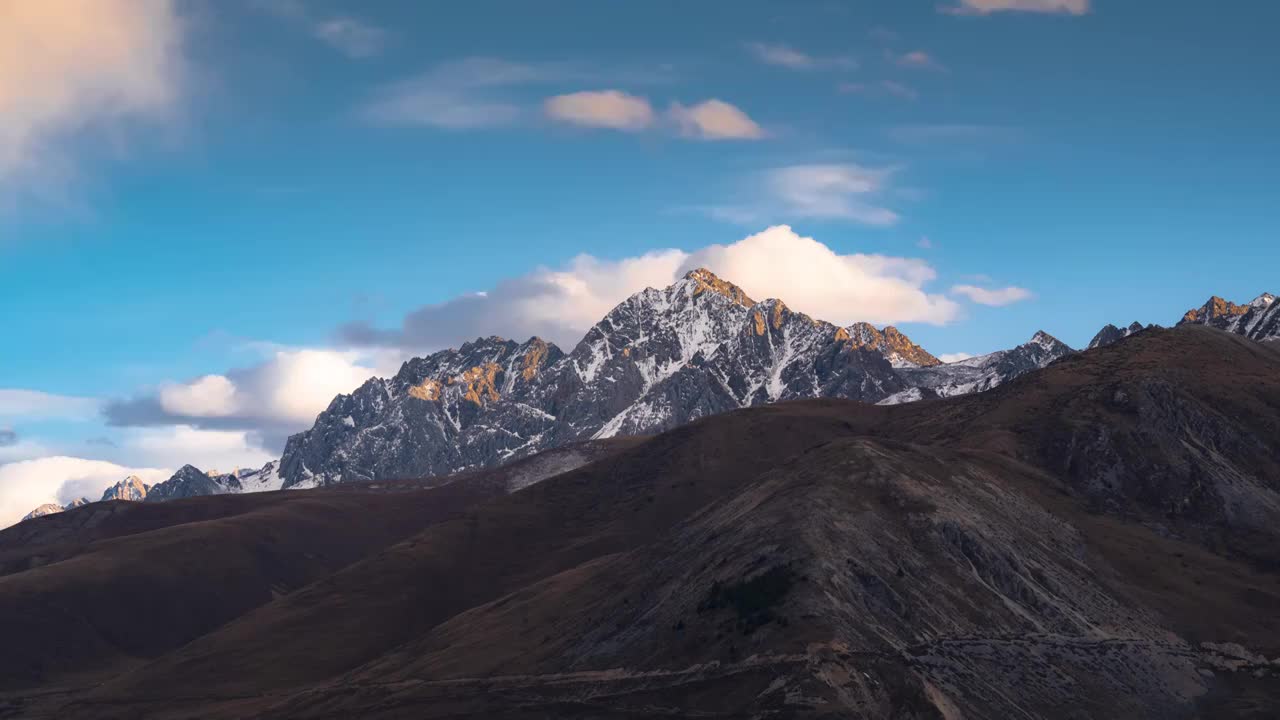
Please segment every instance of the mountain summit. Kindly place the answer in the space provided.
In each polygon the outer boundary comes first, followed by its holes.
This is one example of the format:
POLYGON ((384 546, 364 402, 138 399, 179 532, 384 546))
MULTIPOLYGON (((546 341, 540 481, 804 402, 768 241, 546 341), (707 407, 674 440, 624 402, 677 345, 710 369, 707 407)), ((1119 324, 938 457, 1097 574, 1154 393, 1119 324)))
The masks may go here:
MULTIPOLYGON (((842 327, 794 311, 779 299, 755 300, 737 285, 704 268, 696 268, 665 289, 643 289, 617 305, 568 352, 535 337, 523 343, 491 337, 406 362, 394 378, 369 380, 353 393, 336 397, 310 430, 290 437, 278 468, 284 487, 306 487, 358 480, 443 474, 493 465, 576 441, 660 432, 717 413, 786 400, 825 397, 877 402, 920 384, 916 370, 941 367, 940 361, 893 327, 878 329, 864 322, 842 327)), ((1072 351, 1055 340, 996 357, 980 370, 966 369, 966 388, 987 389, 1072 351)), ((926 378, 945 385, 946 373, 926 378)), ((961 384, 953 383, 943 393, 961 392, 961 384)))
POLYGON ((1280 303, 1275 303, 1275 296, 1269 293, 1263 293, 1245 305, 1239 305, 1216 296, 1211 297, 1203 306, 1188 311, 1177 325, 1194 324, 1203 324, 1260 341, 1280 339, 1280 303))

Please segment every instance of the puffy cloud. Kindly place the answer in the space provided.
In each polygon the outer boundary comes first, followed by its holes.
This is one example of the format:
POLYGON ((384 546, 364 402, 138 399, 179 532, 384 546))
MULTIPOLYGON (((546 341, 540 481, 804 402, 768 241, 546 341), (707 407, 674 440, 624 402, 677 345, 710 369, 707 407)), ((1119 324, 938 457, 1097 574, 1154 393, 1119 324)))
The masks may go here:
POLYGON ((959 0, 959 5, 946 7, 944 11, 957 14, 985 15, 1000 12, 1021 12, 1084 15, 1090 11, 1091 0, 959 0))
MULTIPOLYGON (((235 369, 222 374, 207 375, 188 382, 163 384, 157 391, 126 400, 108 401, 103 410, 109 424, 120 426, 159 426, 186 425, 207 430, 245 431, 251 433, 244 442, 278 453, 289 434, 306 429, 337 394, 348 393, 381 370, 393 370, 397 357, 384 357, 384 363, 365 364, 366 353, 313 349, 285 349, 276 351, 267 360, 251 367, 235 369)), ((210 435, 205 440, 222 442, 228 439, 210 435)))
POLYGON ((121 121, 162 117, 176 100, 179 86, 181 23, 170 0, 41 0, 29 2, 18 0, 4 3, 0 11, 0 184, 21 177, 24 185, 57 179, 49 177, 52 167, 68 172, 63 150, 66 137, 80 130, 121 121))
POLYGON ((547 99, 544 104, 545 113, 555 120, 576 125, 633 131, 646 129, 654 123, 654 112, 648 100, 616 90, 587 91, 555 96, 547 99))
POLYGON ((87 420, 96 416, 99 409, 99 401, 89 398, 52 394, 33 390, 0 388, 0 418, 87 420))
POLYGON ((794 70, 839 69, 850 70, 858 68, 856 60, 847 56, 838 56, 820 57, 811 55, 782 44, 760 43, 748 43, 747 49, 762 63, 794 70))
POLYGON ((844 325, 860 320, 878 323, 918 321, 940 324, 954 319, 959 308, 954 301, 923 289, 936 275, 923 260, 868 254, 841 254, 812 238, 802 237, 786 226, 776 226, 729 245, 714 245, 690 252, 672 249, 619 260, 605 260, 586 255, 577 256, 563 270, 541 268, 521 277, 505 281, 483 294, 474 294, 420 308, 407 315, 398 329, 381 329, 362 324, 347 325, 338 333, 342 343, 384 345, 419 351, 454 346, 477 336, 493 334, 522 339, 535 333, 570 348, 595 322, 626 297, 645 288, 669 285, 690 269, 704 266, 742 287, 755 298, 780 297, 795 309, 844 325))
POLYGON ((1014 286, 996 289, 988 289, 971 285, 956 285, 951 288, 951 294, 962 296, 976 303, 989 306, 1004 306, 1033 298, 1033 293, 1026 289, 1014 286))
POLYGON ((783 299, 792 308, 841 325, 864 321, 880 324, 908 322, 946 323, 956 317, 958 309, 954 302, 940 295, 928 293, 923 286, 935 279, 936 273, 924 260, 871 254, 841 254, 812 238, 800 236, 787 226, 776 226, 727 246, 714 245, 692 254, 684 268, 704 266, 740 286, 755 298, 776 297, 783 299))
POLYGON ((83 495, 97 501, 105 488, 130 475, 137 475, 149 484, 162 481, 172 474, 166 469, 128 467, 105 461, 65 456, 51 456, 0 465, 0 528, 12 524, 37 506, 47 503, 64 504, 83 495))
POLYGON ((976 356, 969 353, 959 352, 957 353, 945 353, 937 356, 939 360, 944 363, 953 363, 969 359, 976 356))
POLYGON ((216 375, 207 375, 192 382, 184 384, 169 384, 161 388, 159 395, 160 406, 166 411, 180 415, 192 417, 223 417, 233 414, 237 408, 236 387, 226 376, 216 375))
POLYGON ((762 128, 744 112, 735 106, 717 99, 710 99, 689 107, 674 102, 667 113, 683 135, 704 140, 753 140, 765 138, 766 134, 762 128))

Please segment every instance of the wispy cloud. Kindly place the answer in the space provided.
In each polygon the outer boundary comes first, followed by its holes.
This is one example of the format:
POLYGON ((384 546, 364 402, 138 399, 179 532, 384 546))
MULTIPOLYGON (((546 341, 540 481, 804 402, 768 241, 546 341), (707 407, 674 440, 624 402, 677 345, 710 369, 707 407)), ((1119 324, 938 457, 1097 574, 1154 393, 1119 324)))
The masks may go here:
POLYGON ((261 11, 300 28, 318 40, 353 59, 361 59, 377 55, 385 49, 390 37, 390 33, 363 20, 347 15, 334 15, 317 12, 314 5, 297 0, 253 0, 251 5, 261 11))
POLYGON ((859 66, 855 58, 846 55, 816 56, 782 44, 754 42, 747 45, 748 49, 760 63, 795 70, 817 70, 821 69, 854 70, 859 66))
POLYGON ((913 88, 895 81, 885 80, 878 83, 865 83, 859 82, 843 83, 837 86, 837 90, 843 94, 850 94, 871 97, 888 97, 913 101, 919 99, 919 93, 913 88))
POLYGON ((0 418, 10 419, 43 420, 53 419, 72 420, 88 420, 97 416, 100 402, 91 398, 55 394, 26 389, 0 388, 0 418))
POLYGON ((1031 299, 1035 295, 1025 288, 1013 286, 995 289, 989 289, 971 285, 956 285, 951 288, 951 293, 966 298, 975 303, 990 306, 1004 306, 1031 299))
POLYGON ((563 66, 517 63, 495 58, 475 57, 440 64, 417 76, 378 88, 360 110, 362 117, 375 124, 390 126, 424 126, 457 130, 508 126, 529 115, 529 109, 502 91, 518 86, 550 82, 561 78, 565 71, 563 66))
POLYGON ((788 165, 751 174, 739 192, 728 202, 689 206, 680 209, 702 214, 714 220, 744 226, 786 222, 796 219, 830 220, 879 227, 892 226, 901 219, 896 212, 883 205, 883 198, 893 193, 888 181, 896 170, 892 168, 870 168, 848 162, 788 165))
POLYGON ((68 140, 87 129, 117 128, 131 123, 164 120, 170 116, 182 91, 184 31, 174 3, 168 1, 138 2, 134 0, 43 0, 5 2, 0 10, 0 195, 42 186, 57 185, 75 175, 75 163, 67 153, 68 140))
POLYGON ((767 137, 766 131, 741 108, 719 99, 707 99, 689 107, 674 101, 664 114, 655 110, 648 98, 617 89, 579 91, 554 95, 541 100, 540 107, 528 98, 530 86, 587 82, 603 74, 584 70, 566 63, 519 63, 493 58, 476 57, 440 64, 418 76, 379 88, 358 112, 369 123, 386 126, 431 127, 456 130, 501 128, 543 119, 562 124, 626 131, 665 130, 693 140, 752 140, 767 137))
POLYGON ((321 21, 313 28, 317 37, 352 58, 363 58, 372 56, 382 52, 387 42, 387 33, 383 30, 351 17, 336 17, 321 21))
POLYGON ((787 212, 795 217, 843 220, 874 226, 894 225, 899 219, 898 213, 877 204, 876 200, 885 188, 892 170, 867 168, 853 163, 796 165, 779 168, 769 172, 768 183, 771 191, 782 203, 787 212))
POLYGON ((895 53, 889 53, 890 59, 896 64, 902 67, 946 72, 946 68, 933 55, 921 50, 915 50, 899 54, 895 53))
POLYGON ((1022 130, 1016 127, 1000 125, 942 123, 938 124, 920 124, 900 125, 889 128, 886 132, 890 138, 900 143, 920 145, 941 142, 977 141, 990 140, 1013 140, 1021 137, 1022 130))
POLYGON ((985 15, 1001 12, 1019 12, 1082 15, 1087 14, 1091 8, 1091 0, 959 0, 958 4, 941 7, 942 11, 952 14, 973 15, 985 15))

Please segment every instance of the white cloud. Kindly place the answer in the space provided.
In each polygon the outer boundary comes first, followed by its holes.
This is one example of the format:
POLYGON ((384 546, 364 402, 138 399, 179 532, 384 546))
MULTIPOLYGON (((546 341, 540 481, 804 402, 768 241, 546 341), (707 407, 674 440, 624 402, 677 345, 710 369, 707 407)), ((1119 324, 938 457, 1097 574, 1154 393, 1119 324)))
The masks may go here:
POLYGON ((370 123, 389 126, 421 126, 455 130, 493 128, 514 124, 526 116, 526 109, 502 92, 516 86, 547 82, 560 76, 564 69, 555 66, 514 63, 495 58, 474 57, 440 64, 418 76, 379 88, 359 112, 370 123))
POLYGON ((956 285, 951 288, 951 294, 962 296, 976 303, 989 306, 1004 306, 1033 298, 1033 293, 1026 289, 1014 286, 996 289, 988 289, 971 285, 956 285))
POLYGON ((0 9, 0 183, 21 182, 24 187, 52 182, 71 172, 65 151, 66 139, 87 128, 111 127, 122 121, 162 119, 174 104, 179 91, 181 26, 173 4, 167 0, 34 0, 9 0, 0 9))
POLYGON ((81 496, 97 501, 105 488, 131 474, 139 475, 145 482, 153 484, 168 479, 175 468, 188 463, 205 470, 229 471, 236 467, 258 467, 278 455, 260 448, 249 431, 206 430, 184 425, 163 427, 129 428, 121 433, 119 445, 101 446, 93 458, 66 455, 67 449, 52 449, 35 442, 21 441, 12 446, 0 447, 0 527, 13 523, 35 507, 47 503, 65 504, 81 496))
POLYGON ((278 446, 288 434, 307 428, 336 395, 350 392, 379 372, 394 371, 398 357, 381 357, 382 363, 370 363, 370 354, 348 351, 313 349, 278 349, 264 362, 253 366, 205 376, 183 383, 166 383, 155 393, 128 400, 107 403, 103 411, 111 424, 121 426, 165 426, 184 424, 212 430, 250 431, 255 433, 254 443, 278 451, 278 446))
POLYGON ((773 195, 779 199, 788 213, 796 217, 838 219, 876 226, 894 225, 900 218, 896 213, 872 202, 884 188, 891 171, 884 169, 873 169, 850 163, 796 165, 779 168, 769 172, 768 183, 773 195))
POLYGON ((237 410, 236 386, 226 376, 216 375, 208 375, 187 384, 171 383, 162 387, 159 394, 160 406, 167 411, 179 415, 193 417, 221 417, 233 414, 237 410))
POLYGON ((684 136, 708 140, 753 140, 765 138, 766 134, 762 128, 744 112, 735 106, 717 99, 710 99, 688 107, 673 102, 668 113, 684 136))
POLYGON ((909 100, 915 100, 919 98, 919 92, 913 88, 897 82, 891 81, 883 81, 880 86, 889 94, 896 97, 909 100))
POLYGON ((386 34, 383 30, 351 17, 334 17, 318 22, 313 29, 316 36, 336 49, 352 58, 366 58, 380 53, 386 44, 386 34))
POLYGON ((299 28, 338 51, 354 59, 362 59, 376 55, 384 49, 388 39, 388 33, 383 29, 351 16, 329 16, 315 12, 315 4, 309 5, 301 0, 252 0, 251 6, 299 28))
POLYGON ((0 418, 87 420, 96 416, 99 409, 99 401, 89 398, 52 394, 33 390, 0 388, 0 418))
POLYGON ((839 56, 819 57, 811 55, 782 44, 760 43, 748 43, 747 48, 761 63, 796 70, 834 69, 851 70, 858 68, 856 60, 847 56, 839 56))
POLYGON ((1091 0, 960 0, 958 5, 944 8, 945 11, 954 14, 963 14, 984 15, 1000 12, 1022 12, 1084 15, 1090 11, 1091 0))
POLYGON ((148 483, 163 481, 172 474, 166 469, 128 467, 105 461, 63 456, 51 456, 0 465, 0 528, 14 523, 37 506, 47 503, 64 504, 84 495, 96 501, 107 487, 130 475, 137 475, 148 483))
POLYGON ((942 71, 946 69, 933 56, 924 51, 916 50, 893 56, 892 56, 895 63, 903 67, 934 70, 942 71))
POLYGON ((122 453, 142 464, 176 468, 188 463, 205 470, 219 470, 225 473, 236 467, 258 467, 277 456, 257 446, 247 431, 205 430, 186 425, 178 425, 170 427, 130 429, 125 436, 122 453))
POLYGON ((11 462, 30 459, 51 454, 50 449, 38 441, 19 436, 12 443, 0 445, 0 465, 11 462))
POLYGON ((888 96, 908 100, 915 100, 919 98, 919 93, 913 88, 894 81, 885 80, 878 83, 850 82, 842 83, 836 87, 840 93, 877 97, 888 96))
POLYGON ((755 298, 781 297, 793 308, 841 325, 861 320, 878 323, 917 321, 941 324, 956 318, 958 307, 954 301, 924 289, 936 274, 923 260, 868 254, 842 254, 811 238, 802 237, 786 226, 776 226, 731 244, 710 246, 690 252, 669 249, 620 260, 606 260, 587 255, 576 256, 563 270, 541 268, 518 278, 501 282, 484 296, 474 294, 418 309, 406 316, 399 330, 382 330, 359 324, 343 328, 340 338, 349 343, 393 346, 419 351, 449 347, 479 336, 492 334, 520 339, 536 334, 570 348, 586 330, 626 297, 647 287, 666 287, 692 268, 704 266, 742 287, 755 298))
POLYGON ((587 91, 555 96, 547 99, 544 104, 545 113, 554 120, 577 125, 631 131, 643 130, 651 126, 654 120, 654 112, 648 100, 616 90, 587 91))
POLYGON ((923 287, 936 278, 936 273, 924 260, 871 254, 841 254, 812 238, 800 236, 787 226, 776 226, 726 246, 714 245, 691 254, 682 269, 704 266, 741 287, 754 298, 778 297, 792 308, 841 325, 864 321, 880 324, 907 322, 945 323, 957 317, 958 308, 954 302, 941 295, 928 293, 923 287))
POLYGON ((953 363, 969 359, 976 356, 969 353, 959 352, 957 353, 945 353, 937 356, 940 361, 944 363, 953 363))

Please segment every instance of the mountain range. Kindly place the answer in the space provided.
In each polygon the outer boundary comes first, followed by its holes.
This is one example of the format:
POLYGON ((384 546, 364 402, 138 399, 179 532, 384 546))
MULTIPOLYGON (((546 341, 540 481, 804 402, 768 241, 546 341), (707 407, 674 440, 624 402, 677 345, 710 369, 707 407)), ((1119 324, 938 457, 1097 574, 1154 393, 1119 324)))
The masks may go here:
POLYGON ((95 503, 0 530, 0 716, 31 718, 486 718, 512 720, 559 717, 794 718, 1271 718, 1280 714, 1280 403, 1280 346, 1188 322, 1174 329, 1151 328, 1087 352, 1075 353, 982 392, 887 405, 828 398, 769 404, 709 415, 655 435, 597 439, 446 477, 334 483, 305 492, 227 493, 162 502, 95 503))
MULTIPOLYGON (((187 466, 149 491, 149 502, 204 495, 308 488, 346 482, 443 475, 502 464, 567 444, 622 435, 652 435, 716 413, 788 400, 834 398, 893 404, 986 391, 1076 352, 1043 331, 1018 347, 945 365, 892 326, 880 330, 864 322, 841 327, 789 309, 781 299, 755 301, 737 286, 705 269, 696 269, 667 288, 642 290, 615 307, 568 353, 536 336, 522 343, 493 336, 407 361, 393 378, 372 378, 351 393, 336 396, 310 429, 289 438, 281 458, 258 469, 221 474, 187 466)), ((1244 306, 1213 297, 1201 308, 1188 311, 1179 324, 1204 324, 1260 341, 1280 337, 1280 306, 1266 293, 1244 306)), ((1091 350, 1152 327, 1135 323, 1124 329, 1106 325, 1088 345, 1091 350)), ((46 504, 27 517, 63 510, 46 504)))

